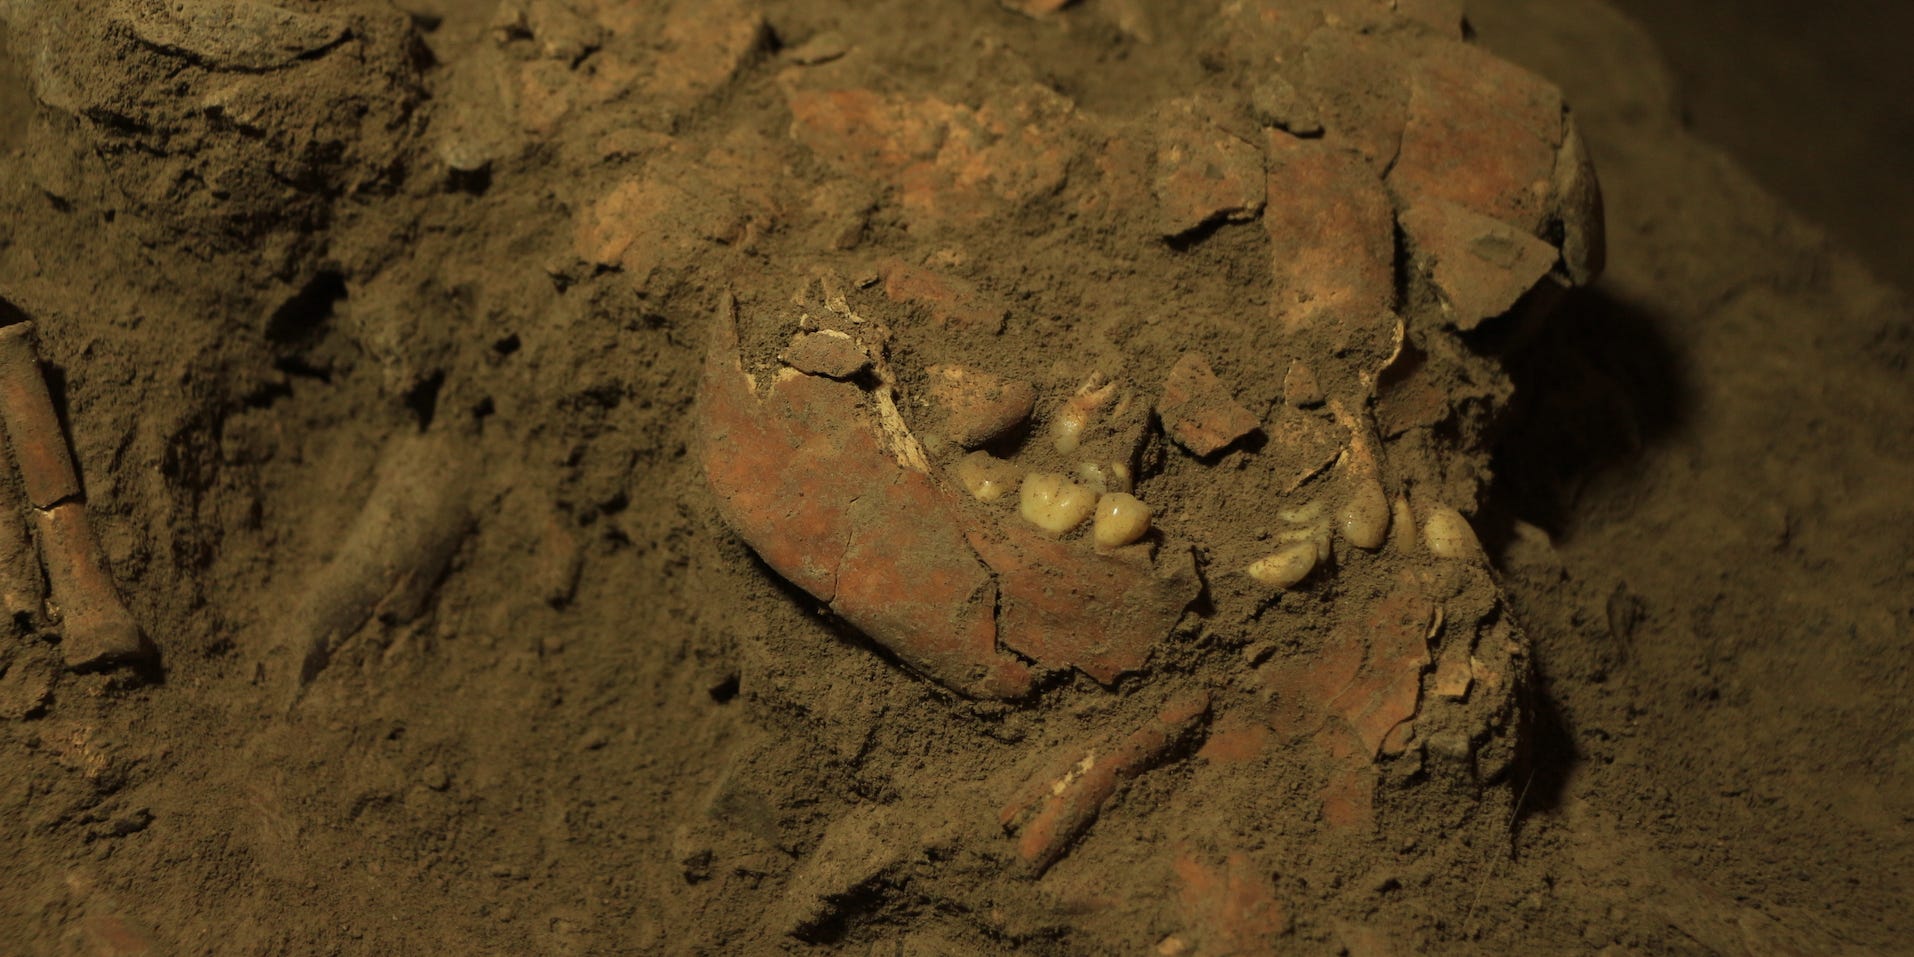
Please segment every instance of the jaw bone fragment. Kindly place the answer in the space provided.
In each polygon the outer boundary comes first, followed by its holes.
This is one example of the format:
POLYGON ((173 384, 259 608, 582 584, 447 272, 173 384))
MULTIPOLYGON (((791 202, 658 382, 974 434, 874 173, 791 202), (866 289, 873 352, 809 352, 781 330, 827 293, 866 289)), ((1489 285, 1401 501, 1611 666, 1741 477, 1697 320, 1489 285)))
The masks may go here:
MULTIPOLYGON (((875 356, 874 387, 792 372, 773 376, 762 387, 741 365, 736 301, 727 295, 720 311, 700 393, 701 462, 725 519, 771 568, 920 673, 958 693, 979 698, 1018 698, 1029 692, 1041 670, 1078 669, 1106 684, 1143 666, 1155 644, 1172 629, 1200 588, 1187 548, 1164 548, 1154 562, 1133 555, 1099 554, 1083 542, 1061 541, 993 514, 980 514, 969 499, 995 493, 982 460, 966 460, 972 474, 954 489, 931 470, 925 451, 897 413, 890 370, 875 356)), ((1084 489, 1083 512, 1064 532, 1088 519, 1098 496, 1084 489)))

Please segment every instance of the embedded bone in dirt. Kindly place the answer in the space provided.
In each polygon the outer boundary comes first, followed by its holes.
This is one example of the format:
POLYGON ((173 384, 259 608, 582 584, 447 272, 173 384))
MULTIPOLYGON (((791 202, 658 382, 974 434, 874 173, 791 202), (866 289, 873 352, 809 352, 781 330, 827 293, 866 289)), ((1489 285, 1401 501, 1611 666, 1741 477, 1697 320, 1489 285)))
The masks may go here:
MULTIPOLYGON (((1148 555, 1096 554, 1079 542, 1057 543, 1010 521, 989 522, 961 509, 961 492, 884 448, 878 402, 860 385, 780 368, 762 388, 741 366, 734 304, 727 302, 707 363, 701 402, 705 469, 725 508, 726 516, 771 567, 915 669, 963 694, 1008 699, 1028 693, 1038 671, 1078 668, 1105 684, 1144 665, 1151 645, 1170 631, 1197 590, 1187 555, 1153 563, 1148 555)), ((988 477, 978 474, 970 493, 985 498, 988 477)), ((1083 519, 1095 508, 1095 494, 1086 492, 1083 519)))
MULTIPOLYGON (((1500 786, 1514 745, 1525 652, 1468 522, 1486 479, 1488 427, 1508 394, 1504 375, 1472 331, 1544 320, 1550 290, 1590 280, 1601 262, 1596 185, 1553 87, 1452 38, 1375 23, 1270 19, 1232 4, 1217 15, 1218 56, 1301 64, 1251 91, 1207 87, 1186 98, 1107 115, 1030 84, 1002 83, 974 99, 886 80, 853 55, 781 74, 792 140, 830 184, 872 181, 893 191, 897 221, 919 245, 915 254, 864 262, 838 245, 730 285, 702 383, 703 465, 726 519, 771 568, 920 674, 970 697, 1019 698, 1080 671, 1084 707, 1135 700, 1134 688, 1200 702, 1217 716, 1189 801, 1258 793, 1257 768, 1277 763, 1311 780, 1312 812, 1333 829, 1373 826, 1385 776, 1409 781, 1422 761, 1453 764, 1477 790, 1500 786), (1042 221, 1041 241, 1072 252, 1082 269, 1041 274, 972 254, 982 234, 1037 208, 1074 210, 1075 219, 1042 221), (843 380, 782 344, 820 324, 856 341, 871 373, 843 380), (819 278, 837 293, 817 316, 781 290, 819 278), (1259 275, 1209 272, 1213 247, 1256 256, 1259 275), (1156 241, 1153 280, 1131 279, 1137 238, 1156 241)), ((1095 837, 1106 800, 1151 765, 1183 756, 1169 744, 1196 725, 1159 717, 1138 732, 1060 745, 1061 752, 1135 754, 1089 777, 1048 768, 1015 791, 1053 798, 1012 801, 1017 859, 1039 876, 1095 837)), ((1190 865, 1188 879, 1214 885, 1213 872, 1190 865)))
POLYGON ((1083 750, 1067 749, 1042 773, 1033 779, 1034 792, 1017 798, 1003 808, 998 818, 1005 830, 1017 834, 1017 857, 1034 872, 1040 873, 1055 862, 1093 821, 1120 784, 1142 773, 1165 758, 1172 748, 1186 738, 1207 714, 1211 702, 1206 692, 1193 692, 1166 702, 1156 715, 1135 730, 1102 745, 1083 750))
POLYGON ((273 667, 287 669, 280 684, 294 697, 328 665, 341 644, 377 615, 401 624, 417 618, 425 609, 472 524, 466 473, 457 438, 443 434, 400 436, 383 451, 368 499, 326 563, 313 573, 290 617, 274 624, 279 633, 273 667))

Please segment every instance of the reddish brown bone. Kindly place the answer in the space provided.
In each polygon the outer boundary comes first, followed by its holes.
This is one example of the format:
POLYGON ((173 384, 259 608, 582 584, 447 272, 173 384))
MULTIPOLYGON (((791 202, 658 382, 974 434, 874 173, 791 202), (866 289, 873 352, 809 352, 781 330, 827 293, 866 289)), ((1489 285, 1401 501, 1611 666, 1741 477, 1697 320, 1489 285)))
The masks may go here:
POLYGON ((1188 552, 1166 549, 1161 575, 1140 555, 1100 555, 1088 552, 1080 542, 1060 542, 1013 523, 994 535, 978 528, 970 531, 969 542, 998 576, 1004 600, 999 622, 1004 644, 1044 666, 1059 670, 1076 667, 1104 685, 1113 684, 1121 674, 1141 669, 1158 640, 1173 628, 1201 587, 1188 552))
POLYGON ((1319 324, 1329 326, 1330 348, 1340 347, 1363 325, 1387 321, 1395 302, 1395 227, 1393 205, 1383 184, 1367 166, 1323 141, 1299 139, 1277 130, 1269 134, 1268 204, 1263 215, 1272 245, 1276 316, 1291 333, 1319 324))
POLYGON ((120 600, 114 583, 104 566, 83 505, 77 502, 67 502, 45 510, 34 510, 35 524, 53 603, 59 611, 62 622, 62 652, 69 669, 84 670, 149 656, 150 652, 133 617, 120 600))
POLYGON ((863 391, 854 384, 788 372, 759 389, 741 369, 734 303, 727 302, 707 361, 700 405, 704 468, 726 519, 773 569, 926 676, 966 695, 996 698, 1018 697, 1028 691, 1033 678, 1026 664, 997 648, 994 582, 969 548, 947 501, 924 474, 902 467, 882 446, 870 422, 863 391))
POLYGON ((1258 418, 1240 403, 1216 376, 1206 358, 1196 353, 1185 353, 1173 366, 1165 382, 1157 409, 1166 429, 1178 443, 1199 457, 1215 454, 1260 428, 1258 418))
POLYGON ((1016 849, 1018 857, 1037 875, 1048 869, 1095 820, 1103 807, 1121 784, 1138 776, 1160 763, 1178 742, 1193 731, 1209 710, 1209 697, 1206 691, 1195 691, 1173 697, 1150 721, 1120 740, 1106 746, 1068 754, 1068 766, 1051 770, 1044 778, 1046 796, 1033 806, 1014 804, 1003 811, 999 819, 1011 826, 1027 815, 1019 830, 1016 849))
POLYGON ((1389 184, 1407 197, 1444 199, 1531 233, 1540 228, 1549 206, 1563 124, 1561 93, 1547 82, 1470 44, 1442 43, 1431 46, 1413 68, 1409 114, 1398 160, 1389 175, 1389 184))
POLYGON ((48 508, 79 495, 80 485, 38 361, 32 322, 20 322, 0 329, 0 415, 21 473, 29 502, 40 509, 48 508))
POLYGON ((20 494, 10 476, 0 475, 0 613, 11 620, 23 615, 36 619, 42 614, 45 595, 45 587, 39 563, 33 551, 20 494))

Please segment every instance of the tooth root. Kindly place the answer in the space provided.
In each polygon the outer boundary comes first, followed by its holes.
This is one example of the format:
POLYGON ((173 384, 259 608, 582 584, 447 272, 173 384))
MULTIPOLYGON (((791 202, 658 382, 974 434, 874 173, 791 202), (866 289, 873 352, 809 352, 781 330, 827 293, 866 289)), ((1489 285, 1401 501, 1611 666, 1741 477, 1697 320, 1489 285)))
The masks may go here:
POLYGON ((1100 493, 1111 490, 1110 483, 1104 470, 1096 464, 1091 462, 1082 462, 1077 468, 1077 482, 1100 493))
POLYGON ((1101 375, 1093 374, 1079 388, 1058 413, 1051 426, 1053 446, 1060 452, 1067 455, 1076 452, 1093 417, 1106 408, 1115 397, 1116 384, 1105 380, 1101 375))
POLYGON ((1069 481, 1065 476, 1055 473, 1041 472, 1028 474, 1023 481, 1020 493, 1020 514, 1026 521, 1053 535, 1062 535, 1074 529, 1090 518, 1096 510, 1098 496, 1093 490, 1069 481))
POLYGON ((1444 505, 1437 505, 1430 509, 1423 526, 1424 543, 1431 553, 1440 558, 1451 559, 1477 558, 1482 554, 1482 547, 1479 540, 1468 521, 1458 510, 1444 505))
POLYGON ((1397 549, 1406 552, 1413 552, 1415 548, 1416 533, 1418 528, 1410 505, 1406 495, 1398 494, 1393 503, 1392 510, 1392 526, 1398 530, 1397 549))
POLYGON ((1094 542, 1100 548, 1114 548, 1131 544, 1141 539, 1151 528, 1152 511, 1150 507, 1130 494, 1118 492, 1105 494, 1098 501, 1092 533, 1094 542))
POLYGON ((1317 565, 1319 552, 1318 544, 1312 540, 1292 544, 1252 563, 1245 571, 1251 578, 1267 586, 1288 590, 1303 581, 1317 565))
POLYGON ((1372 476, 1358 477, 1349 498, 1338 512, 1337 519, 1342 536, 1351 544, 1364 550, 1376 550, 1384 544, 1391 519, 1390 503, 1379 479, 1372 476))

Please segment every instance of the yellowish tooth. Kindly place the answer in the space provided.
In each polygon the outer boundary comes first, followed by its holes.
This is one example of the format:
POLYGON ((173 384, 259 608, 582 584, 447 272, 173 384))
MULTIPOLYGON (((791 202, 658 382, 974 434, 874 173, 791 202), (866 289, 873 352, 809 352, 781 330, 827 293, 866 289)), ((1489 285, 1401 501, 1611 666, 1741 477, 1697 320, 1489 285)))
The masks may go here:
POLYGON ((1391 519, 1390 503, 1380 480, 1372 476, 1358 476, 1355 480, 1355 487, 1338 512, 1337 519, 1343 537, 1354 546, 1367 550, 1378 549, 1384 544, 1391 519))
POLYGON ((1297 525, 1312 525, 1322 516, 1324 509, 1321 500, 1311 500, 1303 505, 1279 511, 1278 516, 1284 522, 1297 525))
POLYGON ((1133 543, 1141 539, 1151 528, 1152 508, 1128 493, 1117 492, 1102 495, 1098 500, 1092 533, 1094 542, 1099 548, 1115 548, 1133 543))
POLYGON ((1397 544, 1398 549, 1405 552, 1414 552, 1417 533, 1417 527, 1412 510, 1406 495, 1398 494, 1393 503, 1392 510, 1392 526, 1398 531, 1397 544))
POLYGON ((1082 462, 1077 468, 1077 481, 1082 484, 1100 493, 1112 490, 1108 475, 1102 467, 1092 462, 1082 462))
POLYGON ((1099 374, 1092 374, 1058 412, 1051 425, 1054 448, 1065 454, 1072 454, 1080 447, 1084 433, 1095 415, 1109 405, 1115 397, 1117 383, 1107 381, 1099 374))
POLYGON ((952 471, 961 486, 976 499, 983 502, 994 502, 1000 500, 1018 481, 1020 473, 1016 466, 982 451, 977 451, 965 455, 952 467, 952 471))
POLYGON ((1449 559, 1473 558, 1482 554, 1482 546, 1467 519, 1458 511, 1445 505, 1437 505, 1430 509, 1423 528, 1424 541, 1430 552, 1438 557, 1449 559))
POLYGON ((1053 535, 1065 534, 1089 519, 1096 510, 1098 497, 1095 491, 1072 482, 1059 473, 1041 472, 1028 474, 1023 481, 1020 494, 1020 513, 1026 521, 1053 535))
POLYGON ((1246 571, 1251 578, 1267 586, 1284 589, 1291 588, 1305 579, 1315 567, 1318 561, 1318 545, 1312 541, 1304 541, 1289 545, 1251 564, 1246 571))

